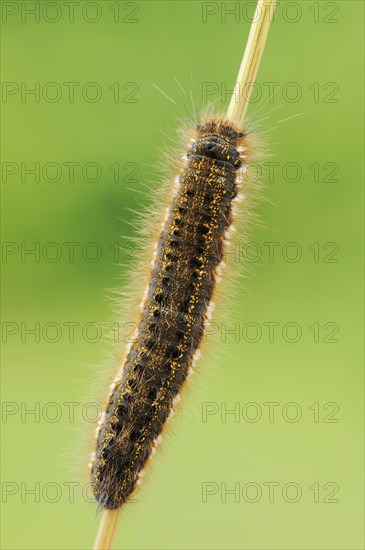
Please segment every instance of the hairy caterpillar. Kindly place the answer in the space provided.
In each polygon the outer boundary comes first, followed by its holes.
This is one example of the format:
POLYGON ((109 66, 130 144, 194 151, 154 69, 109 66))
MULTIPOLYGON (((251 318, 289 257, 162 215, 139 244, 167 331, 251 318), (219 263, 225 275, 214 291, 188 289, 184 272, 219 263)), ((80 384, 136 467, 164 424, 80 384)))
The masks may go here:
POLYGON ((145 302, 137 334, 126 361, 121 379, 115 381, 102 428, 99 433, 95 461, 92 468, 92 482, 96 499, 104 508, 115 509, 122 505, 134 490, 140 472, 153 449, 188 373, 203 335, 203 330, 224 250, 225 235, 232 221, 232 208, 245 167, 243 163, 247 148, 245 134, 228 121, 213 118, 195 128, 182 173, 178 178, 176 196, 167 213, 166 220, 158 243, 145 302))
MULTIPOLYGON (((134 491, 146 463, 158 444, 163 426, 171 413, 180 391, 198 355, 206 321, 209 317, 215 285, 220 276, 225 244, 233 219, 233 208, 243 186, 250 148, 249 138, 244 130, 243 120, 248 99, 245 103, 232 100, 226 117, 205 117, 193 130, 187 143, 180 172, 176 174, 174 198, 166 213, 152 260, 150 278, 142 303, 137 333, 130 347, 124 366, 112 384, 109 402, 99 424, 96 449, 91 462, 91 477, 94 494, 98 503, 105 511, 95 548, 110 548, 120 508, 134 491)), ((274 2, 259 0, 257 8, 258 16, 253 24, 238 79, 246 84, 254 81, 271 19, 274 2)))

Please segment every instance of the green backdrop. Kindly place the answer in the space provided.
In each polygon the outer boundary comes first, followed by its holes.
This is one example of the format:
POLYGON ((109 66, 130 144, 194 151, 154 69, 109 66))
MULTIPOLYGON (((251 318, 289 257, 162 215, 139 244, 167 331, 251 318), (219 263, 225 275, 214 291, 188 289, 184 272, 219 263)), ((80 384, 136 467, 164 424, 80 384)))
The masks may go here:
MULTIPOLYGON (((251 119, 267 134, 269 154, 262 168, 268 200, 256 208, 264 224, 253 229, 248 249, 237 234, 231 261, 248 270, 247 278, 236 285, 234 306, 222 312, 210 328, 205 350, 214 346, 214 353, 205 354, 138 495, 123 513, 116 548, 153 549, 363 549, 362 267, 363 45, 363 3, 359 1, 313 2, 279 2, 250 109, 251 119)), ((2 548, 7 549, 90 549, 100 519, 87 487, 88 452, 95 424, 96 401, 110 382, 108 351, 117 332, 108 288, 119 287, 134 258, 134 244, 120 236, 136 236, 133 211, 149 203, 145 188, 159 182, 160 149, 174 137, 181 120, 211 101, 224 112, 220 98, 234 83, 250 24, 254 2, 147 1, 129 2, 2 2, 2 225, 3 229, 2 390, 2 548)), ((126 341, 134 326, 120 325, 121 339, 126 341)))

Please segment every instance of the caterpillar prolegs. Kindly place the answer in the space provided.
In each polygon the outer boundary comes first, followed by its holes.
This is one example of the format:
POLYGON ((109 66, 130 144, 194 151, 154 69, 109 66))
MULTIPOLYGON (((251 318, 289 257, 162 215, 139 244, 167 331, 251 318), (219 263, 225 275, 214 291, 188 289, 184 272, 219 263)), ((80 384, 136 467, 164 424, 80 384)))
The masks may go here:
POLYGON ((235 210, 235 201, 239 200, 242 189, 249 194, 249 184, 245 176, 251 151, 250 138, 244 128, 245 115, 277 0, 258 0, 247 44, 236 82, 246 93, 238 98, 233 94, 226 117, 203 117, 193 130, 186 143, 181 170, 176 174, 175 193, 166 213, 152 260, 149 282, 143 298, 137 333, 131 345, 124 365, 111 387, 109 402, 98 425, 96 449, 91 462, 91 476, 94 495, 104 513, 94 548, 106 550, 111 547, 117 526, 120 509, 135 489, 146 463, 158 444, 166 420, 172 414, 174 405, 198 355, 206 323, 209 319, 214 289, 219 278, 225 249, 235 210))
POLYGON ((92 468, 92 483, 95 496, 99 504, 108 509, 118 509, 135 489, 141 471, 157 444, 160 434, 191 368, 202 338, 216 281, 223 258, 225 238, 231 224, 233 205, 238 196, 246 166, 247 135, 231 122, 217 117, 196 126, 185 156, 185 163, 182 173, 178 175, 176 195, 167 212, 165 223, 158 241, 150 278, 136 337, 128 354, 121 378, 115 380, 103 423, 99 431, 95 458, 92 468))

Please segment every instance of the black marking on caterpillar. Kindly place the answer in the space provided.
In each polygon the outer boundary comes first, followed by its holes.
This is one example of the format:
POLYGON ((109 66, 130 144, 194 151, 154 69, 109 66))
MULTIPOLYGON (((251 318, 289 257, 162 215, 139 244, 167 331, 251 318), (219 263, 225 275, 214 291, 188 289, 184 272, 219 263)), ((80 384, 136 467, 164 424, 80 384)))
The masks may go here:
POLYGON ((118 509, 134 491, 144 466, 159 441, 160 434, 192 366, 201 342, 215 285, 224 253, 225 237, 232 222, 233 201, 237 196, 241 176, 245 169, 243 153, 248 149, 246 135, 232 123, 220 118, 212 118, 195 128, 181 174, 178 178, 175 198, 168 210, 155 252, 150 279, 144 300, 137 335, 130 348, 121 376, 112 383, 110 399, 97 432, 97 447, 92 459, 91 474, 94 495, 99 505, 108 509, 118 509))

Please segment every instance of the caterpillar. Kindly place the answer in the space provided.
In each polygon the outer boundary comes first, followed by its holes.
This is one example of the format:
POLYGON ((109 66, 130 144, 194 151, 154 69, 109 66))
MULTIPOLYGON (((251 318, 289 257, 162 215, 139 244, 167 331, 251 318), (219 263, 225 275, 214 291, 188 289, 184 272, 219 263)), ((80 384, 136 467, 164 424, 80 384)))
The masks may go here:
POLYGON ((247 149, 245 141, 246 135, 224 119, 213 119, 196 127, 186 158, 182 174, 178 176, 176 196, 168 212, 158 243, 145 302, 137 333, 124 366, 122 378, 115 381, 102 428, 99 433, 95 459, 92 469, 92 482, 96 499, 104 508, 115 509, 122 505, 135 488, 139 474, 157 442, 159 436, 182 386, 187 377, 202 338, 216 280, 223 257, 225 236, 232 222, 232 208, 245 167, 244 154, 247 149))
MULTIPOLYGON (((142 301, 138 328, 122 369, 112 383, 109 400, 98 426, 96 448, 91 461, 91 480, 95 499, 105 513, 94 548, 110 548, 115 533, 118 515, 122 506, 134 492, 149 458, 156 450, 165 422, 172 413, 180 392, 198 357, 205 326, 210 317, 215 286, 221 275, 222 262, 234 215, 235 203, 240 200, 250 155, 250 139, 243 122, 248 100, 244 101, 236 102, 233 97, 226 116, 204 116, 189 134, 180 171, 176 175, 174 197, 166 212, 151 263, 150 278, 142 301)), ((256 13, 238 77, 245 85, 254 81, 271 20, 274 1, 266 2, 259 0, 256 13)))

